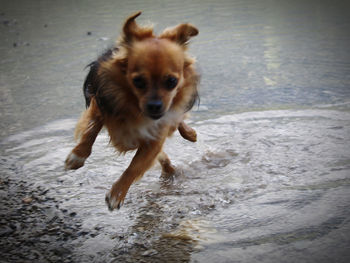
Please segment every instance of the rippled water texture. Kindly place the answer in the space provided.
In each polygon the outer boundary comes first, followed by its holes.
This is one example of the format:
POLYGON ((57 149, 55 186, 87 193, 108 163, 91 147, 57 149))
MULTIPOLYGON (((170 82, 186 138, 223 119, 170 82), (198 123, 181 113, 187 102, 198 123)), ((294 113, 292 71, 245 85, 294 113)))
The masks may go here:
POLYGON ((349 242, 350 190, 349 168, 350 114, 334 110, 323 109, 319 110, 302 110, 266 111, 228 115, 213 119, 192 123, 200 135, 198 144, 187 143, 177 135, 168 142, 165 149, 182 173, 173 183, 162 183, 159 179, 160 172, 157 166, 147 173, 141 181, 133 185, 121 210, 113 213, 108 212, 104 203, 104 195, 112 183, 124 170, 131 158, 130 154, 118 157, 108 145, 107 133, 102 133, 95 145, 93 154, 84 167, 76 171, 64 172, 62 166, 64 158, 73 145, 71 137, 74 120, 57 121, 40 128, 10 137, 1 144, 4 149, 2 164, 4 169, 15 166, 17 175, 26 177, 28 181, 41 185, 49 186, 51 195, 63 200, 63 207, 77 212, 84 221, 84 227, 91 228, 102 225, 106 231, 83 245, 81 253, 93 253, 107 249, 130 249, 134 243, 145 242, 157 249, 156 241, 160 238, 196 241, 192 244, 198 250, 191 256, 201 262, 226 262, 232 260, 254 261, 263 256, 267 263, 289 254, 297 256, 301 250, 315 258, 328 259, 347 254, 349 242), (116 233, 129 236, 128 243, 111 242, 111 236, 116 233), (150 236, 145 240, 145 233, 150 236))
POLYGON ((60 206, 75 213, 87 229, 101 229, 99 234, 75 245, 75 252, 82 261, 109 262, 145 261, 150 262, 330 262, 348 262, 350 255, 350 39, 350 5, 344 1, 216 1, 193 1, 189 2, 149 1, 146 6, 142 1, 126 1, 122 4, 115 1, 64 1, 57 3, 42 1, 1 1, 0 14, 1 23, 0 64, 1 127, 0 160, 2 175, 26 180, 36 186, 44 186, 50 189, 48 194, 61 201, 60 206), (200 28, 200 35, 193 41, 190 51, 198 58, 201 75, 201 104, 193 113, 190 125, 197 130, 199 140, 195 144, 185 141, 176 133, 166 144, 165 150, 179 170, 179 174, 172 183, 159 180, 160 169, 157 164, 138 182, 131 187, 121 210, 110 213, 104 203, 105 193, 130 163, 133 152, 120 157, 109 144, 106 131, 100 134, 84 167, 76 171, 64 171, 63 164, 66 156, 74 145, 73 136, 74 126, 84 105, 81 87, 85 73, 82 69, 117 37, 121 21, 134 10, 144 10, 140 21, 154 21, 156 30, 182 22, 191 22, 200 28))

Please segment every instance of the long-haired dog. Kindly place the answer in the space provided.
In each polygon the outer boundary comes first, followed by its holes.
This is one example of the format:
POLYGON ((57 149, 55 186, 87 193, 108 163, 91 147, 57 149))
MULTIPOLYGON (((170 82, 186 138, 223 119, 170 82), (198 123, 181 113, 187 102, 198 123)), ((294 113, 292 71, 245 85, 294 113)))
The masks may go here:
POLYGON ((106 196, 106 202, 110 210, 121 207, 130 185, 142 176, 153 164, 156 159, 160 162, 163 174, 170 176, 175 173, 175 169, 162 149, 165 139, 178 130, 182 137, 190 141, 196 141, 196 132, 184 123, 185 115, 193 106, 198 96, 197 90, 198 76, 194 67, 195 60, 186 53, 189 39, 198 34, 198 30, 191 24, 181 24, 175 27, 164 30, 159 36, 155 36, 152 27, 142 27, 136 24, 135 20, 142 12, 138 12, 127 19, 123 27, 123 31, 115 46, 107 51, 95 61, 89 65, 90 70, 84 83, 84 93, 87 108, 78 122, 75 133, 78 143, 68 156, 65 162, 66 169, 77 169, 84 165, 86 158, 90 155, 93 144, 102 127, 106 128, 109 134, 111 143, 119 152, 124 153, 131 150, 137 150, 129 166, 122 175, 114 184, 106 196))

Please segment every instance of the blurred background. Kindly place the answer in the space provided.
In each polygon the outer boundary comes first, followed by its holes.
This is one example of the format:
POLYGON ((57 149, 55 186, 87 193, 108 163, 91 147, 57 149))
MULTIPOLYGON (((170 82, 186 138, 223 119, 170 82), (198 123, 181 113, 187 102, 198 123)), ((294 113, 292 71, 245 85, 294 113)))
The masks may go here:
POLYGON ((149 262, 296 262, 348 262, 350 255, 350 8, 350 1, 302 0, 216 0, 172 1, 164 0, 48 1, 0 0, 0 99, 1 165, 3 178, 19 178, 50 189, 49 195, 62 201, 60 208, 75 212, 85 229, 100 229, 93 237, 75 240, 72 251, 77 261, 108 262, 144 261, 149 262), (191 144, 176 136, 166 145, 166 150, 182 174, 171 186, 159 184, 159 169, 154 168, 130 190, 124 207, 119 212, 109 213, 104 204, 104 195, 108 188, 124 170, 133 155, 117 156, 108 145, 107 134, 101 133, 94 147, 94 152, 83 168, 70 172, 63 171, 63 161, 73 145, 74 124, 85 107, 81 86, 87 73, 85 67, 115 41, 127 16, 139 10, 144 12, 137 20, 139 24, 153 22, 158 33, 167 27, 186 22, 194 24, 199 30, 199 35, 192 39, 189 52, 198 59, 198 69, 201 74, 200 93, 200 106, 194 108, 190 123, 199 133, 199 142, 191 144))
POLYGON ((190 21, 200 29, 200 35, 193 39, 190 51, 198 60, 202 77, 201 86, 201 104, 199 118, 210 116, 217 116, 223 113, 261 109, 295 108, 325 104, 337 104, 348 102, 350 95, 350 54, 349 50, 350 40, 349 36, 349 1, 324 1, 319 0, 297 1, 252 0, 242 1, 132 1, 15 1, 1 1, 1 34, 0 53, 2 58, 0 63, 1 79, 1 134, 5 135, 61 118, 76 116, 83 110, 82 83, 86 73, 83 68, 93 60, 106 48, 113 44, 119 33, 123 22, 126 17, 137 10, 142 10, 144 14, 137 19, 141 23, 154 22, 156 32, 160 32, 166 27, 190 21))

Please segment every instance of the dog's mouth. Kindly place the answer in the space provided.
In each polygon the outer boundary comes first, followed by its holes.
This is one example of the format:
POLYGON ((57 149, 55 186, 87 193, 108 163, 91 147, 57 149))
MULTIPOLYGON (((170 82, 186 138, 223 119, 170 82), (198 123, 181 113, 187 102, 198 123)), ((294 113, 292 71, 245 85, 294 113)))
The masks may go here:
POLYGON ((145 112, 147 116, 154 120, 160 119, 164 114, 164 106, 162 101, 158 99, 151 99, 153 100, 149 100, 145 106, 145 112))
POLYGON ((147 116, 154 120, 157 120, 161 118, 164 114, 165 113, 160 113, 154 114, 156 113, 151 114, 150 113, 146 114, 149 115, 147 116))

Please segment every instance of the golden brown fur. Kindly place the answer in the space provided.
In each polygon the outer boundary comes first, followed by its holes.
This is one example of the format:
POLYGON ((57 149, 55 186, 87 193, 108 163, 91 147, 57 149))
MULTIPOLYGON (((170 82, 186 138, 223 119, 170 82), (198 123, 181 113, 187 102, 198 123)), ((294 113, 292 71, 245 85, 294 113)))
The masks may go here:
POLYGON ((84 162, 91 152, 92 145, 103 126, 107 129, 112 144, 118 151, 123 152, 137 150, 129 166, 119 179, 113 185, 111 190, 106 197, 106 201, 110 210, 120 207, 131 184, 145 173, 157 159, 162 166, 163 174, 170 175, 174 174, 175 170, 168 157, 162 150, 163 144, 168 136, 178 129, 183 138, 192 141, 196 141, 196 132, 184 123, 187 111, 192 107, 197 96, 197 86, 198 78, 194 66, 194 60, 186 52, 189 38, 198 34, 198 30, 190 24, 182 24, 176 27, 168 29, 158 36, 153 35, 153 29, 149 27, 139 27, 134 19, 142 13, 139 12, 127 19, 124 25, 122 35, 114 48, 90 65, 90 71, 84 84, 84 91, 88 107, 77 124, 76 137, 79 142, 66 159, 66 169, 76 169, 84 165, 84 162))

